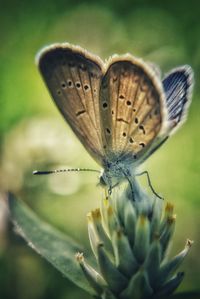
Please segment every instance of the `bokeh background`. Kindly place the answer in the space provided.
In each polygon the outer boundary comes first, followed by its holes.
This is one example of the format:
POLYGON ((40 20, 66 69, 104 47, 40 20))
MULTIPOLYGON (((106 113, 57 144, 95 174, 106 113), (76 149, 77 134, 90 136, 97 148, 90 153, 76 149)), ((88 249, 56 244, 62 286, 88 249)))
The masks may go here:
POLYGON ((196 82, 193 99, 188 119, 183 128, 149 159, 144 168, 150 172, 152 182, 156 190, 176 206, 177 224, 174 244, 172 254, 182 249, 187 237, 196 241, 182 268, 187 273, 179 291, 193 291, 199 289, 200 265, 199 253, 200 247, 199 237, 200 225, 199 215, 200 199, 200 87, 199 81, 200 69, 200 7, 195 0, 186 1, 114 0, 90 1, 56 0, 24 1, 10 0, 12 1, 1 1, 0 20, 1 35, 0 58, 0 210, 0 299, 42 299, 89 298, 88 294, 78 289, 31 249, 20 237, 15 234, 7 216, 6 207, 6 191, 10 190, 27 203, 41 218, 55 226, 62 231, 69 234, 88 247, 86 220, 86 213, 98 205, 102 196, 100 187, 96 186, 98 179, 94 173, 78 173, 45 177, 32 177, 32 170, 37 169, 69 167, 98 167, 70 130, 52 102, 34 62, 34 58, 39 49, 48 44, 65 41, 82 46, 104 58, 114 53, 124 53, 128 52, 158 64, 164 73, 177 65, 190 64, 194 69, 196 82))

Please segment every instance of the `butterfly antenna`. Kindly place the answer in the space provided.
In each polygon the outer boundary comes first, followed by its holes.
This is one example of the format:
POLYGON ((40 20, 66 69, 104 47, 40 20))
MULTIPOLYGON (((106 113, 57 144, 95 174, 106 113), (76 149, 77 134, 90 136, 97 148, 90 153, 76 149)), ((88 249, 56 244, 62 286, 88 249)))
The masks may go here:
POLYGON ((55 170, 43 171, 39 171, 37 170, 33 171, 33 175, 46 175, 58 173, 69 172, 92 172, 101 173, 101 171, 93 169, 83 168, 72 168, 68 169, 59 169, 55 170))

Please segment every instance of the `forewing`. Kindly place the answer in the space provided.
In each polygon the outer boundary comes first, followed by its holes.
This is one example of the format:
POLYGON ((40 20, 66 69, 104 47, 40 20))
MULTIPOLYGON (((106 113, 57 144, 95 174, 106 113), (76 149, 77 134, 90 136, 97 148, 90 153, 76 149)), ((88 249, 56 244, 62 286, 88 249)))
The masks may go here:
POLYGON ((79 47, 68 45, 70 44, 58 44, 46 48, 39 54, 38 63, 40 71, 56 105, 74 132, 91 155, 102 165, 102 145, 100 124, 99 117, 99 94, 100 84, 102 77, 102 61, 96 56, 90 54, 79 47))
POLYGON ((137 159, 142 155, 143 151, 148 149, 150 145, 162 130, 162 126, 166 118, 165 110, 163 105, 164 101, 164 97, 161 82, 155 75, 155 72, 144 62, 129 55, 112 58, 108 65, 107 72, 103 78, 100 90, 100 113, 102 124, 102 133, 103 143, 107 156, 111 159, 130 157, 137 159))

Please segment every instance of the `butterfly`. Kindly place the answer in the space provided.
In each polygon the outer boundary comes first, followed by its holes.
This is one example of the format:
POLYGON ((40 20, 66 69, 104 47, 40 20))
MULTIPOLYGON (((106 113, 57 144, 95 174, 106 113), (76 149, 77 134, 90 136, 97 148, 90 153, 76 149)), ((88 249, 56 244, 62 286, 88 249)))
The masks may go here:
POLYGON ((90 53, 81 47, 65 43, 47 46, 37 56, 38 67, 56 105, 75 134, 89 153, 103 169, 100 178, 100 183, 111 189, 122 181, 126 179, 131 183, 131 179, 135 176, 137 168, 171 136, 181 125, 186 118, 192 95, 193 81, 193 72, 191 67, 187 65, 176 68, 170 71, 162 81, 157 67, 129 54, 119 56, 115 55, 104 62, 97 56, 90 53))

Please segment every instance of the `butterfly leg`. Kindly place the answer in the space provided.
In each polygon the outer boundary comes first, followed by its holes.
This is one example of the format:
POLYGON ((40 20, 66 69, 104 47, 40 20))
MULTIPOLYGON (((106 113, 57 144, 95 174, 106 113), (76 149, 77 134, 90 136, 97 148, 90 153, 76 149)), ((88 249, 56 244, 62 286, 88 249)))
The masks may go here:
POLYGON ((105 195, 105 199, 108 200, 109 198, 108 190, 106 189, 104 189, 105 195))
POLYGON ((148 171, 143 171, 143 172, 135 174, 135 176, 140 176, 145 174, 147 177, 147 179, 149 186, 153 193, 155 195, 159 198, 163 200, 163 199, 154 189, 151 183, 150 177, 148 171))
POLYGON ((108 195, 111 195, 112 193, 112 188, 114 188, 110 185, 108 189, 108 195))
POLYGON ((131 180, 131 177, 130 176, 126 176, 126 178, 129 184, 132 196, 133 202, 135 199, 135 194, 133 184, 131 180))
POLYGON ((111 184, 108 189, 108 194, 111 195, 112 191, 115 187, 119 185, 119 183, 117 183, 115 184, 111 186, 111 184))
POLYGON ((123 173, 125 178, 126 178, 129 184, 130 188, 131 196, 134 202, 135 198, 134 185, 133 179, 134 180, 132 176, 131 175, 130 171, 126 170, 128 171, 124 171, 122 170, 123 173))

